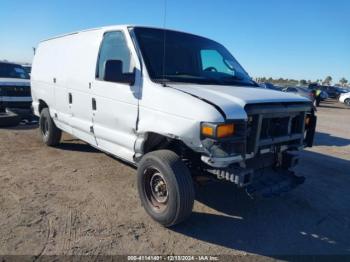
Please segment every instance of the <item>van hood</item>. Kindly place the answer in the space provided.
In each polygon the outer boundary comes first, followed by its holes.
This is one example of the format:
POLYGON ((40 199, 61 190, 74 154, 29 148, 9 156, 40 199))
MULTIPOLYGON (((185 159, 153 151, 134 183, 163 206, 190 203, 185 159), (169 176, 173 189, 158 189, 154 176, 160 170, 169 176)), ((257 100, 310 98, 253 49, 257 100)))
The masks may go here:
POLYGON ((254 87, 231 86, 213 85, 180 84, 168 84, 173 88, 210 102, 220 108, 225 114, 227 118, 246 118, 246 114, 244 108, 247 104, 291 102, 301 102, 310 103, 310 100, 301 96, 284 92, 260 88, 254 87))
POLYGON ((10 78, 0 78, 0 85, 3 86, 30 86, 30 80, 28 79, 11 78, 10 78))

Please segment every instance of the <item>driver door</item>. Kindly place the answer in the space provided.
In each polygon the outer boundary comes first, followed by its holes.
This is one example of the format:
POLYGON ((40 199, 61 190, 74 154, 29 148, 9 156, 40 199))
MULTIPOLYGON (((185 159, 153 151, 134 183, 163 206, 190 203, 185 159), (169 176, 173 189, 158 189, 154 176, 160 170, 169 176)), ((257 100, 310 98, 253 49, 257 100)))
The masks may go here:
POLYGON ((135 59, 132 59, 131 50, 132 43, 127 38, 127 34, 122 31, 111 31, 104 34, 99 53, 96 72, 96 78, 93 83, 92 94, 92 101, 93 127, 96 140, 99 148, 114 155, 129 161, 133 161, 134 149, 134 145, 136 138, 135 130, 137 121, 138 107, 138 95, 140 88, 140 81, 135 81, 136 84, 130 85, 126 83, 121 83, 109 82, 104 80, 105 67, 107 60, 118 60, 122 62, 123 66, 123 73, 132 73, 135 67, 135 59))

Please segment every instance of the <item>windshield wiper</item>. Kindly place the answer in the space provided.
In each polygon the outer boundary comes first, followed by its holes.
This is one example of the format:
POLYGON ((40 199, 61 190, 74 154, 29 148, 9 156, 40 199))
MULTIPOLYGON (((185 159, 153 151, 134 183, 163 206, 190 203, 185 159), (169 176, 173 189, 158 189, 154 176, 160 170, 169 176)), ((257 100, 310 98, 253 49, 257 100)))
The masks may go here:
POLYGON ((154 78, 152 79, 156 82, 163 83, 186 83, 205 84, 219 84, 221 83, 218 79, 205 77, 196 75, 185 74, 183 75, 165 75, 165 77, 163 78, 154 78))
POLYGON ((224 83, 229 83, 241 85, 247 85, 256 86, 255 82, 254 81, 250 79, 246 79, 241 77, 235 76, 229 76, 220 78, 224 83))
POLYGON ((234 85, 255 86, 254 82, 250 80, 248 81, 250 82, 243 81, 247 79, 234 76, 230 76, 219 78, 221 79, 208 77, 201 76, 195 75, 185 74, 183 75, 165 75, 165 77, 161 78, 153 78, 154 81, 161 84, 165 85, 168 83, 175 83, 204 84, 225 85, 230 84, 234 85))

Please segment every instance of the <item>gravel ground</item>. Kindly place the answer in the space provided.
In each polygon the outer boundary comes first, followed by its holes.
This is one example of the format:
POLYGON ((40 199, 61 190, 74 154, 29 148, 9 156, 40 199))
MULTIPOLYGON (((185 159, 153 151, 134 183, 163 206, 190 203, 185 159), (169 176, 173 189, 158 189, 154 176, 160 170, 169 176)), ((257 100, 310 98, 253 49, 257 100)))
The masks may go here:
POLYGON ((36 126, 22 126, 10 129, 0 129, 0 255, 29 255, 33 256, 48 255, 77 254, 111 255, 116 254, 232 254, 245 256, 250 254, 272 258, 279 255, 302 254, 350 254, 350 109, 335 102, 326 102, 319 108, 316 146, 305 151, 297 173, 306 176, 306 183, 282 198, 263 200, 252 200, 244 192, 227 183, 213 183, 197 188, 196 200, 193 214, 188 221, 171 229, 165 229, 151 220, 146 214, 141 206, 137 195, 135 169, 96 150, 80 141, 65 135, 61 145, 56 148, 48 148, 41 143, 36 126))

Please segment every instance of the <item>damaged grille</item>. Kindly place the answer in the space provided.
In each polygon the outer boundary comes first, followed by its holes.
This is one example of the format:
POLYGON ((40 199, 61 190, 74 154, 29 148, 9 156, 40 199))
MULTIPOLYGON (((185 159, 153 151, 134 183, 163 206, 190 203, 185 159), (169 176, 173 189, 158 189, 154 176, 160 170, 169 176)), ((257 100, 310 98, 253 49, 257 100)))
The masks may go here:
POLYGON ((260 139, 264 139, 282 136, 288 135, 288 131, 289 117, 283 117, 279 118, 264 118, 262 119, 261 130, 260 139))
POLYGON ((268 148, 272 145, 288 145, 292 144, 299 145, 303 144, 305 124, 304 123, 306 113, 311 110, 311 103, 277 103, 275 104, 251 104, 246 106, 245 109, 248 115, 248 119, 247 128, 248 132, 247 143, 247 153, 257 153, 258 150, 262 148, 268 148))

